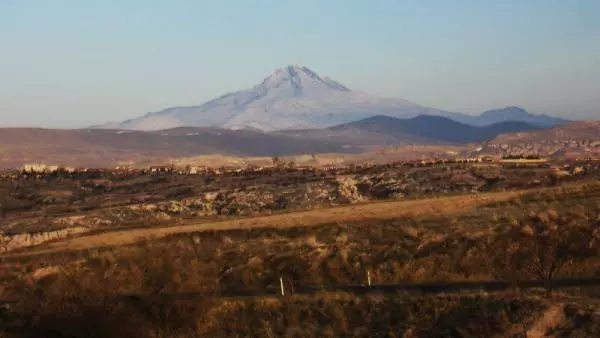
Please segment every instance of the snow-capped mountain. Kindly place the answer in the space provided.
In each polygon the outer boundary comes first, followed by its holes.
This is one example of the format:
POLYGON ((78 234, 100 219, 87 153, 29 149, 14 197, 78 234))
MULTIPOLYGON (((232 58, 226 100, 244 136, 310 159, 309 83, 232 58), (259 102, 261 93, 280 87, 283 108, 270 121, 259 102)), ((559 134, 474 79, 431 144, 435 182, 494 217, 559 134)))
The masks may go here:
POLYGON ((119 123, 96 126, 96 128, 107 128, 141 130, 156 130, 184 126, 206 126, 239 129, 249 128, 267 131, 287 129, 320 128, 349 122, 377 115, 386 115, 403 118, 408 118, 423 114, 438 115, 446 113, 435 109, 424 107, 402 99, 382 98, 358 91, 354 91, 339 83, 326 77, 321 77, 308 68, 296 65, 280 69, 252 88, 227 94, 198 106, 171 108, 119 123))
POLYGON ((448 112, 422 106, 402 99, 384 98, 351 89, 327 77, 321 77, 307 67, 293 65, 278 70, 266 78, 259 84, 251 88, 227 94, 198 106, 171 108, 119 123, 111 123, 91 128, 127 129, 151 131, 186 126, 218 127, 232 129, 246 129, 267 131, 297 129, 322 128, 355 121, 378 115, 384 115, 404 119, 424 115, 434 115, 447 117, 459 122, 475 126, 485 126, 504 121, 518 121, 541 127, 547 127, 567 121, 543 115, 532 115, 517 107, 509 107, 475 116, 448 112))

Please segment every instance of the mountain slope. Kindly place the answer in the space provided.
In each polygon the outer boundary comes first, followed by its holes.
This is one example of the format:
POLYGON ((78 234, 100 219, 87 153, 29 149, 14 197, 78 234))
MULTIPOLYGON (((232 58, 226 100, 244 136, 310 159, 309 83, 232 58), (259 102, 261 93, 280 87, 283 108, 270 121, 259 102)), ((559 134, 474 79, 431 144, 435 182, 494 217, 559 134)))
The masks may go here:
POLYGON ((537 130, 538 128, 522 122, 503 122, 483 127, 475 127, 460 123, 446 117, 422 115, 409 119, 400 119, 392 117, 379 115, 358 121, 322 129, 283 131, 276 132, 277 134, 290 136, 298 138, 317 140, 353 145, 382 145, 415 144, 459 144, 484 141, 495 137, 500 134, 508 132, 537 130))
POLYGON ((21 128, 0 128, 0 168, 9 168, 19 166, 25 163, 36 162, 74 166, 104 167, 115 165, 119 162, 140 161, 148 160, 154 162, 171 158, 206 155, 263 156, 306 154, 305 153, 348 152, 341 146, 321 141, 301 140, 279 135, 271 135, 259 132, 240 130, 236 131, 211 128, 196 128, 191 127, 152 132, 105 130, 64 130, 21 128))

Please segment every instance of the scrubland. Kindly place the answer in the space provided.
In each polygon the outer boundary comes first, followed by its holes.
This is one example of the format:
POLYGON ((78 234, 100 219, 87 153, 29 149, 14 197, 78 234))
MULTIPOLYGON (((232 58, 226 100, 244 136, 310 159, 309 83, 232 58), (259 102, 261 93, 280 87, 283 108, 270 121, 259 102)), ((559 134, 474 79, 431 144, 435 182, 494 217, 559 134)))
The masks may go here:
MULTIPOLYGON (((594 175, 558 180, 545 170, 471 167, 447 171, 443 169, 395 172, 391 169, 351 175, 355 189, 342 188, 340 176, 327 181, 338 202, 316 203, 246 214, 198 214, 161 221, 132 218, 132 225, 125 218, 90 232, 10 251, 0 256, 0 300, 4 301, 0 314, 0 335, 40 337, 190 337, 283 336, 498 337, 543 334, 587 337, 600 335, 598 287, 554 288, 552 281, 566 278, 583 279, 595 278, 600 264, 598 253, 600 234, 600 184, 594 175), (493 292, 461 288, 438 293, 413 291, 378 292, 378 285, 508 281, 515 286, 493 292), (416 177, 425 177, 411 195, 407 186, 388 184, 388 188, 403 195, 375 195, 377 183, 361 187, 360 182, 390 180, 405 182, 416 177), (476 178, 465 190, 462 184, 449 185, 449 178, 431 179, 437 175, 466 179, 466 172, 476 178), (543 282, 538 288, 518 289, 518 281, 537 280, 543 282), (367 286, 370 278, 372 292, 354 293, 343 286, 367 286), (302 292, 309 287, 316 292, 302 292)), ((138 193, 155 194, 188 178, 179 177, 159 188, 140 184, 138 193)), ((306 191, 306 183, 299 179, 285 188, 306 191)), ((33 219, 33 212, 45 212, 37 205, 23 215, 33 219)), ((115 206, 102 205, 92 211, 98 215, 115 206)), ((269 187, 278 194, 281 180, 269 187)), ((233 190, 221 181, 221 193, 233 190)), ((199 184, 186 194, 198 195, 199 184)), ((5 219, 18 219, 10 213, 5 219)), ((134 178, 141 181, 158 178, 134 178)))

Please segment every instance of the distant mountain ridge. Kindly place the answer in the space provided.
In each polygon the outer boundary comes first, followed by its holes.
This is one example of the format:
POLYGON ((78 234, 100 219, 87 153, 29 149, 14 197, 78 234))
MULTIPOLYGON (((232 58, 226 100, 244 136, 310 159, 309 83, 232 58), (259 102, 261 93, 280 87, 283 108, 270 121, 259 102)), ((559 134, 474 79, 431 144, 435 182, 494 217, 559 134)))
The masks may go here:
POLYGON ((541 128, 522 122, 511 121, 496 123, 488 126, 478 127, 467 125, 442 116, 421 115, 410 119, 400 119, 387 116, 380 115, 353 122, 322 129, 278 131, 274 133, 304 139, 310 139, 350 145, 374 145, 425 144, 461 144, 486 141, 504 133, 539 130, 541 128))
POLYGON ((324 128, 380 115, 407 119, 421 115, 445 116, 459 122, 476 126, 483 126, 506 121, 506 116, 512 116, 511 120, 525 122, 535 126, 548 127, 565 121, 542 115, 532 115, 519 108, 509 107, 499 110, 495 113, 491 111, 478 116, 473 116, 430 108, 402 99, 377 97, 360 91, 353 90, 327 77, 322 77, 307 67, 292 65, 276 71, 254 87, 226 94, 197 106, 170 108, 118 123, 109 123, 91 128, 143 130, 156 130, 187 126, 218 127, 232 129, 251 129, 267 131, 279 130, 324 128))
POLYGON ((448 116, 458 122, 476 126, 485 126, 497 123, 512 121, 524 122, 534 126, 546 128, 569 123, 570 121, 563 119, 542 114, 540 115, 535 115, 530 113, 519 107, 511 106, 504 108, 486 111, 478 115, 474 116, 459 114, 448 116))

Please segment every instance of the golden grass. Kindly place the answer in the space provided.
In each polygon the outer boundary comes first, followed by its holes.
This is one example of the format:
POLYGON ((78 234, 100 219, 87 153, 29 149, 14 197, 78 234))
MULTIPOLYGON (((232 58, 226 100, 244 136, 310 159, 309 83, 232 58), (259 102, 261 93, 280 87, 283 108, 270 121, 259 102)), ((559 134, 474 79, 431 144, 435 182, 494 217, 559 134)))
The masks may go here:
MULTIPOLYGON (((443 216, 451 216, 470 211, 467 209, 494 203, 508 201, 520 196, 538 193, 558 192, 563 193, 582 191, 587 186, 583 181, 550 188, 541 188, 518 191, 500 192, 409 200, 377 202, 272 215, 201 223, 197 222, 172 226, 153 228, 143 228, 120 230, 81 236, 43 244, 22 252, 5 254, 4 257, 23 257, 44 254, 85 250, 97 248, 123 246, 145 241, 164 238, 171 235, 205 231, 218 231, 244 229, 306 227, 335 222, 339 223, 369 220, 386 220, 398 218, 411 218, 443 216)), ((587 183, 594 187, 598 187, 598 182, 587 183)))
POLYGON ((61 252, 75 251, 112 246, 127 245, 143 241, 163 238, 169 235, 202 231, 243 229, 276 227, 277 228, 304 227, 333 222, 348 222, 364 220, 381 220, 405 217, 433 216, 438 215, 450 215, 466 211, 465 209, 496 202, 506 201, 523 194, 525 192, 503 192, 474 195, 432 198, 428 199, 404 201, 380 202, 298 212, 274 215, 214 222, 197 223, 159 228, 137 229, 115 231, 63 240, 45 244, 24 252, 8 254, 7 257, 25 256, 61 252))

